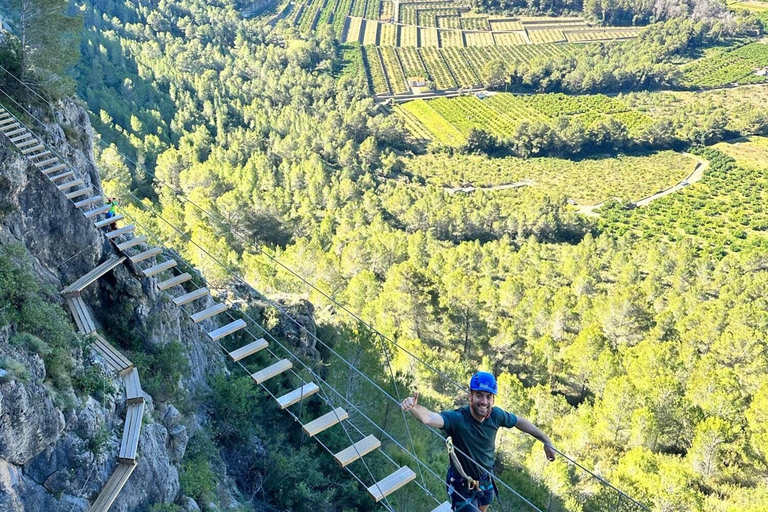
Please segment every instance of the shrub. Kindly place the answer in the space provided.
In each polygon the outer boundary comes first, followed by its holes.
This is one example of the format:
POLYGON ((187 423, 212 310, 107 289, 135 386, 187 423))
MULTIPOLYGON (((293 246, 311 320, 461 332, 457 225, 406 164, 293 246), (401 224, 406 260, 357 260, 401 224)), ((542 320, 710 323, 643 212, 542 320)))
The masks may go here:
POLYGON ((12 358, 0 359, 0 366, 8 372, 10 378, 24 383, 28 383, 30 379, 29 373, 26 367, 20 362, 12 358))
POLYGON ((89 450, 96 456, 104 453, 109 443, 111 432, 105 423, 101 423, 97 431, 90 439, 88 445, 89 450))
POLYGON ((173 402, 177 404, 182 404, 187 400, 186 391, 179 386, 180 379, 188 375, 189 371, 188 361, 182 343, 175 341, 160 347, 152 347, 155 351, 137 353, 132 356, 137 367, 141 369, 144 389, 158 401, 173 402))
POLYGON ((95 396, 93 397, 100 401, 106 396, 115 394, 115 389, 111 381, 99 365, 91 365, 75 375, 73 382, 74 388, 85 394, 95 396))
POLYGON ((202 432, 197 432, 190 440, 180 469, 179 480, 182 494, 188 495, 200 503, 207 503, 213 500, 215 496, 215 491, 218 484, 218 475, 212 470, 211 461, 219 457, 215 447, 209 438, 202 432))

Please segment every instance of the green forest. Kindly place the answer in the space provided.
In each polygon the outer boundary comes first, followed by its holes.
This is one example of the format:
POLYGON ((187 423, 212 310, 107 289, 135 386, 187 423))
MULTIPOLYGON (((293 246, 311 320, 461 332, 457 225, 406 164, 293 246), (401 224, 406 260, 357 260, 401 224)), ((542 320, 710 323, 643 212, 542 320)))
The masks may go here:
MULTIPOLYGON (((327 299, 332 297, 381 333, 452 379, 464 384, 477 368, 495 373, 501 382, 497 405, 530 419, 551 436, 555 446, 653 511, 765 512, 768 495, 768 183, 766 169, 707 144, 728 141, 767 133, 768 118, 715 97, 669 100, 644 92, 710 76, 694 66, 718 69, 763 30, 760 19, 733 13, 717 2, 475 2, 476 9, 494 12, 577 13, 610 25, 650 25, 636 43, 599 43, 559 58, 524 65, 510 73, 508 83, 537 94, 635 92, 621 100, 653 118, 643 132, 630 137, 625 125, 608 120, 590 130, 563 117, 518 127, 504 143, 477 129, 459 147, 417 141, 401 118, 373 101, 359 54, 335 40, 332 30, 309 34, 265 22, 279 7, 253 18, 241 15, 242 2, 191 0, 85 0, 68 20, 83 24, 79 50, 57 61, 6 40, 0 54, 3 66, 16 70, 55 99, 73 94, 89 112, 99 145, 94 149, 106 192, 119 197, 123 209, 203 273, 209 282, 225 288, 232 278, 207 252, 266 296, 306 299, 313 303, 318 336, 391 393, 421 392, 426 405, 448 410, 465 397, 401 350, 381 351, 381 338, 327 299), (663 160, 668 149, 690 153, 708 164, 702 180, 640 208, 631 201, 682 180, 685 157, 670 151, 668 167, 659 164, 647 175, 632 175, 614 198, 605 197, 602 183, 570 184, 602 178, 582 169, 620 165, 625 152, 663 160), (494 184, 497 176, 527 179, 526 166, 537 170, 538 186, 449 194, 444 185, 494 184), (592 202, 608 199, 595 217, 580 215, 572 204, 573 189, 592 202), (68 78, 45 83, 71 63, 68 78)), ((251 404, 267 400, 249 378, 213 378, 209 430, 193 439, 181 468, 182 493, 207 502, 216 502, 216 473, 227 453, 253 450, 252 435, 263 438, 270 456, 230 470, 244 496, 259 491, 276 510, 374 510, 367 494, 283 417, 251 404), (269 475, 263 483, 252 479, 251 470, 269 475)), ((511 430, 499 436, 497 474, 538 507, 566 511, 608 510, 610 495, 561 458, 547 466, 535 440, 511 430)), ((318 347, 326 377, 404 441, 414 436, 414 450, 441 474, 446 455, 432 434, 413 421, 406 433, 400 412, 378 399, 323 347, 318 347)), ((406 488, 392 502, 397 510, 431 510, 418 488, 406 488)), ((178 380, 183 374, 172 353, 151 355, 145 365, 178 380)), ((140 351, 141 326, 122 326, 133 333, 122 343, 140 351)), ((493 510, 528 510, 513 498, 493 510)), ((279 314, 268 308, 256 312, 267 325, 279 314)), ((390 444, 387 451, 403 464, 411 461, 390 444)), ((60 37, 72 38, 72 26, 63 23, 60 37)), ((170 382, 158 381, 154 388, 160 397, 170 382)), ((196 399, 182 394, 164 397, 179 402, 196 399)), ((30 33, 49 46, 36 24, 30 33)), ((48 2, 62 13, 66 2, 48 2)))

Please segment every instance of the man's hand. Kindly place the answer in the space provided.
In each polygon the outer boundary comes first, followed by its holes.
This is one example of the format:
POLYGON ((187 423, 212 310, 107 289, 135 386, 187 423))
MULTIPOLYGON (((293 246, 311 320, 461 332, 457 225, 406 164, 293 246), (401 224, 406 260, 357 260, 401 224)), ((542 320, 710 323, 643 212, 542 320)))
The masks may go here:
POLYGON ((556 453, 552 446, 545 444, 544 449, 547 460, 551 462, 555 460, 556 453))
POLYGON ((418 392, 414 392, 413 396, 407 398, 402 401, 401 405, 401 409, 406 412, 412 410, 417 405, 419 394, 418 392))

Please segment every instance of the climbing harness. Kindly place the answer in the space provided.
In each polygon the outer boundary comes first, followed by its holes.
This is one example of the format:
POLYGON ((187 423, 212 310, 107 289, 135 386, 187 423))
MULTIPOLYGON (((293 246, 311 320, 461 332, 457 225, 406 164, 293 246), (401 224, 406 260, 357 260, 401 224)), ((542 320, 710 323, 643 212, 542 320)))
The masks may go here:
POLYGON ((450 436, 446 438, 446 447, 452 464, 461 477, 467 481, 469 490, 479 490, 480 486, 480 482, 467 475, 462 466, 455 452, 455 449, 451 438, 450 436))

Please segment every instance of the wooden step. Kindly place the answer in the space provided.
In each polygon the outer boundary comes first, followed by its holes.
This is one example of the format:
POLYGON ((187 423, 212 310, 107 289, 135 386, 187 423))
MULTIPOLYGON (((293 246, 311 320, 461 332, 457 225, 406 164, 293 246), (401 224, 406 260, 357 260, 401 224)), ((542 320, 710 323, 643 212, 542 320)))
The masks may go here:
POLYGON ((246 327, 246 323, 241 319, 232 322, 209 333, 208 334, 214 342, 221 338, 228 335, 238 331, 246 327))
POLYGON ((251 343, 233 351, 229 353, 230 357, 236 362, 241 360, 265 348, 269 345, 267 341, 262 338, 251 343))
POLYGON ((141 235, 143 236, 136 237, 129 240, 120 244, 117 244, 116 247, 121 252, 136 246, 147 242, 148 238, 146 235, 141 235))
POLYGON ((13 130, 17 129, 21 126, 18 122, 14 121, 0 126, 0 131, 4 132, 13 130))
POLYGON ((355 461, 376 449, 381 448, 381 441, 371 434, 365 438, 357 442, 353 445, 333 455, 337 462, 342 468, 355 461))
POLYGON ((131 461, 126 463, 118 463, 112 475, 102 489, 97 498, 90 507, 87 512, 108 512, 122 489, 131 475, 137 465, 131 461))
POLYGON ((46 147, 41 143, 37 145, 26 149, 21 150, 22 154, 27 155, 31 153, 34 153, 44 149, 46 147))
POLYGON ((121 353, 116 349, 99 334, 96 332, 91 333, 92 342, 91 347, 99 353, 104 359, 109 368, 117 373, 123 373, 128 371, 134 367, 133 363, 129 360, 121 353))
POLYGON ((204 310, 194 314, 190 317, 194 323, 198 323, 210 318, 227 310, 228 306, 225 304, 216 304, 204 310))
POLYGON ((11 142, 15 144, 17 148, 22 149, 29 146, 39 143, 39 140, 31 136, 31 135, 22 135, 18 137, 11 139, 11 142))
POLYGON ((191 275, 188 273, 184 273, 161 282, 156 285, 158 289, 162 291, 172 287, 183 283, 191 280, 191 275))
MULTIPOLYGON (((69 181, 57 186, 57 190, 63 191, 73 187, 78 186, 83 184, 83 180, 81 179, 74 179, 76 180, 69 181)), ((50 180, 53 181, 53 178, 50 180)))
MULTIPOLYGON (((44 151, 44 152, 28 157, 30 160, 34 160, 42 157, 51 155, 52 153, 49 151, 44 151)), ((42 166, 38 163, 33 164, 37 166, 40 167, 42 166)))
POLYGON ((99 215, 107 212, 111 209, 111 205, 104 205, 97 208, 84 212, 85 218, 90 219, 99 215))
MULTIPOLYGON (((106 234, 107 238, 111 240, 124 234, 133 232, 135 229, 135 225, 127 225, 122 228, 111 231, 106 234)), ((112 222, 117 222, 117 218, 113 217, 109 220, 115 220, 112 222)))
POLYGON ((95 222, 94 225, 97 228, 101 228, 107 226, 124 218, 120 213, 109 218, 106 218, 100 221, 95 222))
POLYGON ((138 370, 134 368, 124 374, 123 376, 126 392, 126 403, 130 405, 144 402, 144 399, 141 386, 140 384, 138 370))
POLYGON ((24 127, 20 127, 20 128, 10 131, 6 131, 4 130, 6 136, 10 138, 11 137, 16 136, 23 133, 28 132, 26 128, 24 127))
POLYGON ((416 478, 416 474, 407 466, 403 466, 395 472, 386 477, 367 489, 377 503, 384 498, 413 480, 416 478))
POLYGON ((314 382, 310 382, 278 398, 277 401, 279 406, 284 409, 318 392, 319 388, 314 382))
POLYGON ((66 168, 66 164, 60 163, 47 168, 42 169, 42 172, 47 175, 57 172, 66 168))
POLYGON ((287 359, 283 359, 259 371, 252 374, 252 377, 257 384, 260 384, 292 368, 292 363, 287 359))
POLYGON ((341 421, 348 419, 348 414, 343 408, 337 408, 332 411, 310 422, 303 426, 304 432, 310 437, 314 436, 330 427, 335 425, 341 421))
POLYGON ((89 194, 93 192, 93 188, 92 187, 88 187, 65 194, 66 199, 73 199, 75 198, 84 196, 89 194))
POLYGON ((82 208, 83 206, 87 206, 104 200, 103 199, 101 195, 95 195, 78 202, 75 202, 74 205, 77 208, 82 208))
POLYGON ((12 123, 7 125, 0 127, 0 131, 2 131, 6 136, 11 137, 26 130, 25 128, 21 128, 21 125, 18 123, 12 123))
POLYGON ((12 117, 6 114, 4 114, 0 119, 0 126, 3 126, 11 124, 17 121, 12 117))
POLYGON ((58 180, 67 178, 74 177, 74 171, 66 171, 66 172, 53 176, 49 177, 49 180, 53 182, 58 180))
POLYGON ((452 506, 451 502, 445 501, 447 502, 444 502, 430 512, 451 512, 452 510, 452 506))
POLYGON ((118 256, 113 256, 105 261, 70 285, 63 289, 61 293, 65 298, 68 297, 77 295, 86 287, 122 263, 127 258, 118 256))
POLYGON ((143 416, 144 402, 128 405, 127 408, 125 424, 118 459, 121 462, 132 462, 136 460, 138 444, 143 416))
MULTIPOLYGON (((132 256, 128 256, 132 263, 138 263, 145 260, 158 255, 162 253, 163 249, 158 247, 154 247, 147 250, 132 256)), ((107 219, 99 222, 111 222, 112 219, 107 219)), ((122 218, 122 215, 115 216, 122 218)))
POLYGON ((87 334, 96 330, 95 326, 81 296, 67 297, 67 302, 76 324, 80 333, 87 334))
POLYGON ((175 298, 174 297, 173 302, 178 306, 184 305, 201 298, 209 296, 210 293, 208 289, 203 287, 175 298))
POLYGON ((45 167, 51 164, 58 162, 58 158, 54 157, 49 159, 48 159, 35 164, 38 168, 45 167))

